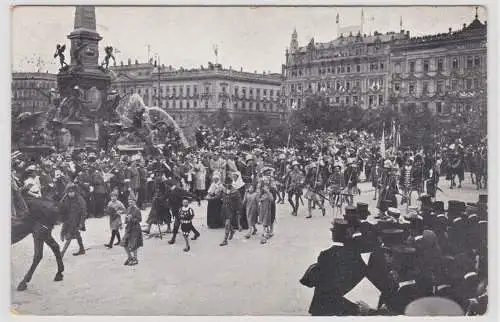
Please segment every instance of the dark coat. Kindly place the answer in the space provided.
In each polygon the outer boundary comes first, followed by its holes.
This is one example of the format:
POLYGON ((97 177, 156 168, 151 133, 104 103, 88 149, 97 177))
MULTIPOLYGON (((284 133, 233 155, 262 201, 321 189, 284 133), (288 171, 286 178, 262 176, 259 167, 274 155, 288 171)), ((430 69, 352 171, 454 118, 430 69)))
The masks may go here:
POLYGON ((82 196, 81 197, 77 192, 74 197, 65 196, 60 205, 60 211, 62 218, 63 224, 61 230, 61 238, 64 242, 64 240, 70 240, 76 238, 78 231, 84 228, 85 220, 87 216, 87 210, 86 203, 82 196))
POLYGON ((339 316, 358 315, 358 306, 342 297, 362 280, 366 272, 366 267, 358 251, 352 248, 341 246, 333 246, 321 252, 315 265, 315 268, 311 270, 310 276, 304 276, 300 283, 308 287, 315 287, 314 294, 309 310, 309 313, 314 316, 339 316))

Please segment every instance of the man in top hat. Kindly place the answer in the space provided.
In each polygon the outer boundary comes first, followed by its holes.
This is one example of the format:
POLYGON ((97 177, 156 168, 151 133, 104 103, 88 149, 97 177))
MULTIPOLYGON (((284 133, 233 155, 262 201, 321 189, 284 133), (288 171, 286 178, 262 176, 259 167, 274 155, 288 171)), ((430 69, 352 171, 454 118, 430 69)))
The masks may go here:
POLYGON ((317 263, 310 267, 300 282, 307 287, 315 287, 314 294, 309 310, 309 313, 314 316, 344 316, 359 315, 363 305, 357 303, 353 303, 344 298, 344 295, 362 280, 366 273, 366 267, 360 255, 359 251, 352 242, 352 238, 353 228, 345 221, 340 219, 336 219, 333 224, 332 233, 333 246, 330 248, 321 252, 318 258, 317 263))

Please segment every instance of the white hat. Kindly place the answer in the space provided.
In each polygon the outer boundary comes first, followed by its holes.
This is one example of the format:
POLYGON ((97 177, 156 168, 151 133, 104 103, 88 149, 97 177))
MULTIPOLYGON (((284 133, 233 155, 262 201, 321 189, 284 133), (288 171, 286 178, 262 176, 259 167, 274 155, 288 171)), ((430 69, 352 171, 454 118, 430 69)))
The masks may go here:
POLYGON ((390 168, 392 165, 391 161, 389 160, 385 160, 384 163, 384 168, 390 168))
POLYGON ((27 167, 26 170, 27 171, 35 171, 36 170, 36 166, 35 165, 31 165, 27 167))
POLYGON ((292 163, 292 166, 298 166, 299 165, 298 161, 294 160, 292 163))

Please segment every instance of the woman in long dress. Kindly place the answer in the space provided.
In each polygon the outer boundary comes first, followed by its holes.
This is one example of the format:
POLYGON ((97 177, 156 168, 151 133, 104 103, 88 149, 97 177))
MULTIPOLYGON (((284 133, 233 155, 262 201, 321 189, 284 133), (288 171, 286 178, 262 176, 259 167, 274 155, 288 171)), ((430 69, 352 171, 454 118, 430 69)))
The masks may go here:
POLYGON ((195 164, 194 167, 194 187, 195 193, 198 197, 200 199, 202 198, 206 189, 206 176, 207 172, 206 168, 201 161, 201 159, 198 159, 195 164))
POLYGON ((214 172, 212 178, 212 183, 208 189, 207 198, 208 202, 207 209, 207 226, 212 229, 217 228, 223 228, 224 224, 221 212, 222 200, 221 201, 223 187, 220 176, 219 172, 214 172))

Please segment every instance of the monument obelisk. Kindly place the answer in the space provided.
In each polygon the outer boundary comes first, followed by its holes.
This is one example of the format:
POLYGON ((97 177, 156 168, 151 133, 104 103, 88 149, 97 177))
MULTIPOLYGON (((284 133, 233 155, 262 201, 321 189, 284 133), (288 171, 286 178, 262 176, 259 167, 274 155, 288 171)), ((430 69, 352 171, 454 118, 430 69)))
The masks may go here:
POLYGON ((99 68, 99 55, 98 42, 103 39, 96 30, 96 18, 94 6, 76 6, 74 20, 74 29, 67 37, 71 42, 70 55, 71 53, 71 61, 67 69, 61 70, 57 77, 58 83, 58 87, 61 97, 71 97, 75 95, 75 91, 78 91, 79 100, 81 101, 81 119, 68 121, 63 124, 71 133, 74 139, 76 146, 93 145, 97 142, 98 138, 99 119, 96 115, 96 111, 105 106, 107 94, 111 82, 111 78, 106 72, 99 68))

